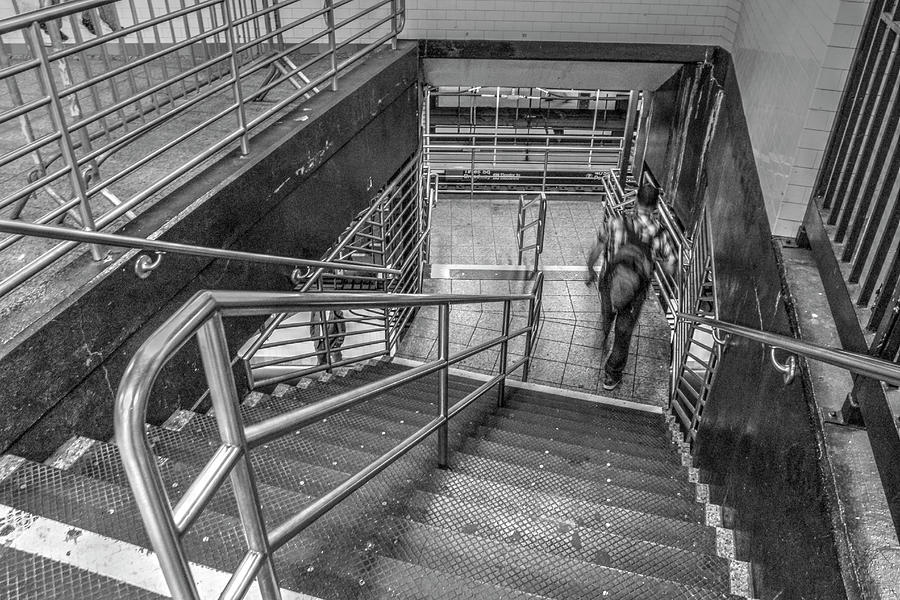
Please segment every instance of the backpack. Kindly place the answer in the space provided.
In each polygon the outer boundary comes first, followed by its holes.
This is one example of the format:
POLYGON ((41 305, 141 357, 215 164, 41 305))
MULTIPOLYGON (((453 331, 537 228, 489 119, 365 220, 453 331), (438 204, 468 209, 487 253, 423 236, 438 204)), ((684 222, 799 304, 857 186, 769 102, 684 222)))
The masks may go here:
POLYGON ((649 284, 652 276, 652 262, 639 237, 634 231, 634 224, 625 219, 627 239, 613 256, 609 259, 607 268, 610 297, 613 311, 617 312, 629 306, 637 295, 649 284))

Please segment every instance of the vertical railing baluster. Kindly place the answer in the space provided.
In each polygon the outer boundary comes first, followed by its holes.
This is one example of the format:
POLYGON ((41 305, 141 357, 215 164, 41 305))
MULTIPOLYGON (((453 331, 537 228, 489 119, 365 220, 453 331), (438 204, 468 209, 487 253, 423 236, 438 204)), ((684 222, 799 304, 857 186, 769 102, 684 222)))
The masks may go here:
POLYGON ((227 24, 227 45, 232 76, 233 92, 235 99, 236 105, 238 127, 241 133, 241 154, 245 155, 249 154, 249 137, 246 122, 245 108, 241 88, 241 81, 237 56, 235 50, 234 23, 234 17, 231 5, 231 0, 223 0, 223 5, 225 12, 225 17, 227 24))
POLYGON ((391 39, 391 46, 392 50, 398 50, 399 18, 399 12, 398 0, 391 0, 391 29, 394 35, 391 39))
MULTIPOLYGON (((50 113, 55 129, 61 133, 60 146, 63 157, 68 167, 73 193, 79 200, 79 211, 82 221, 82 226, 87 230, 92 231, 97 230, 87 195, 87 187, 82 174, 78 166, 78 162, 55 81, 50 70, 50 65, 46 49, 41 38, 41 32, 38 21, 34 23, 27 29, 33 51, 41 63, 39 70, 43 88, 49 96, 50 102, 50 113)), ((93 259, 97 261, 101 260, 105 257, 105 253, 99 245, 91 243, 90 248, 93 259)))
POLYGON ((498 407, 502 408, 505 403, 505 393, 508 357, 508 340, 505 338, 509 335, 511 314, 511 300, 505 300, 503 304, 502 325, 501 335, 504 339, 500 346, 500 356, 499 373, 504 376, 498 383, 498 397, 497 399, 498 407))
POLYGON ((330 66, 332 75, 331 84, 332 91, 338 91, 337 56, 335 22, 334 0, 325 0, 324 4, 327 12, 325 14, 327 24, 328 36, 328 40, 330 52, 330 66))
POLYGON ((444 364, 439 373, 439 417, 443 420, 438 430, 438 466, 447 469, 449 456, 449 438, 448 423, 449 401, 449 375, 447 362, 449 358, 449 315, 450 307, 447 303, 439 305, 438 326, 438 360, 444 364))
POLYGON ((281 596, 261 509, 259 497, 248 454, 248 447, 239 411, 239 399, 230 363, 227 341, 221 314, 217 313, 202 325, 197 334, 197 340, 216 420, 222 442, 243 449, 243 455, 230 474, 232 486, 248 549, 261 555, 264 560, 257 577, 262 597, 266 600, 279 600, 281 596))

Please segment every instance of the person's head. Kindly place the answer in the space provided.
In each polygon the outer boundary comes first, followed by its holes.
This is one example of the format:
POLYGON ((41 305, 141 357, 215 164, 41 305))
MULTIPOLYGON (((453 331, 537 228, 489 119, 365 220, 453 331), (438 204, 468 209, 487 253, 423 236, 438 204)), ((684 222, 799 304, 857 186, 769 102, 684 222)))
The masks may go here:
POLYGON ((638 188, 635 205, 635 207, 638 213, 650 214, 655 211, 658 205, 659 196, 659 192, 658 188, 649 183, 645 183, 638 188))

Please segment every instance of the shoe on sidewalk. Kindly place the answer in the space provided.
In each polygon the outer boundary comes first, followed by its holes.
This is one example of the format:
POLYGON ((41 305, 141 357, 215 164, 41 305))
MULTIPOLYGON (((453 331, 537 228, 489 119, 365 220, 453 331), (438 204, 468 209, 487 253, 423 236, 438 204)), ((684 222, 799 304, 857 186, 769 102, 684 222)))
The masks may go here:
POLYGON ((622 375, 612 375, 608 373, 604 375, 603 386, 604 390, 610 391, 616 389, 621 383, 622 379, 622 375))

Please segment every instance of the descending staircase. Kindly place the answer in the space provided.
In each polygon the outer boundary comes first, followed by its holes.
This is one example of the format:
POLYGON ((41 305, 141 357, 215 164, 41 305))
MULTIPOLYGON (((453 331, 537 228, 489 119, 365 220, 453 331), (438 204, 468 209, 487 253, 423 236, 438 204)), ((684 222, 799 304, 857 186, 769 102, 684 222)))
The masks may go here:
MULTIPOLYGON (((668 436, 670 427, 663 414, 578 399, 527 387, 508 387, 504 407, 497 408, 495 394, 488 394, 451 422, 452 453, 448 470, 435 469, 435 444, 422 443, 276 553, 276 568, 285 597, 354 598, 731 598, 747 591, 738 574, 748 566, 734 559, 732 533, 719 527, 717 507, 705 503, 705 490, 668 436)), ((0 598, 155 598, 167 595, 114 445, 76 437, 44 465, 5 455, 0 462, 0 598)), ((254 452, 253 463, 267 523, 277 524, 372 461, 437 414, 437 374, 330 417, 254 452)), ((217 596, 246 549, 235 503, 227 484, 184 538, 203 597, 217 596)), ((179 410, 161 427, 147 427, 172 503, 178 500, 217 447, 215 417, 179 410)), ((378 361, 363 368, 292 386, 280 385, 272 395, 249 393, 241 410, 246 422, 253 422, 405 369, 401 364, 378 361)), ((452 375, 451 404, 481 384, 476 378, 452 375)))

